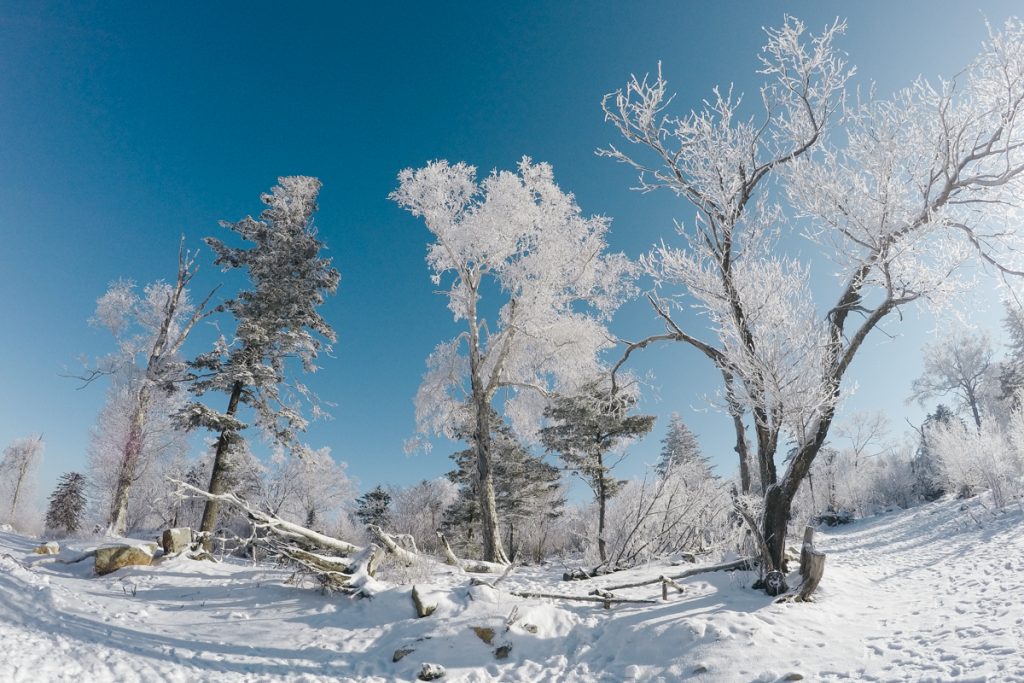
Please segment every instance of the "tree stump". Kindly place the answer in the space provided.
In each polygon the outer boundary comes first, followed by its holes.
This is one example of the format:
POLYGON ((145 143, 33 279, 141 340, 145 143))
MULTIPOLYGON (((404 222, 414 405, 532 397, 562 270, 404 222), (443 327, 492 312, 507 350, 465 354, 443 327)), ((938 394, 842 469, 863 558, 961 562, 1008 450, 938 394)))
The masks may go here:
POLYGON ((803 542, 800 555, 800 576, 806 579, 808 562, 808 554, 813 551, 813 542, 814 528, 811 526, 806 526, 804 533, 803 542))
POLYGON ((802 562, 801 572, 804 576, 804 580, 799 588, 796 599, 799 601, 809 601, 811 595, 816 589, 819 584, 823 574, 826 556, 823 552, 817 551, 808 545, 806 547, 806 562, 802 562))

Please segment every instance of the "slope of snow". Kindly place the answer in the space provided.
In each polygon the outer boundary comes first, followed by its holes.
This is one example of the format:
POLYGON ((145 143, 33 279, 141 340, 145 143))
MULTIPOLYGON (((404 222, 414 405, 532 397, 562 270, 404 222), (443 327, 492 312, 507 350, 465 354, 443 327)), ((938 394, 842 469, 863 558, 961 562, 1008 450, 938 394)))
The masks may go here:
MULTIPOLYGON (((778 604, 749 586, 755 577, 748 572, 705 574, 685 580, 687 593, 653 605, 598 606, 509 596, 509 589, 584 594, 596 586, 627 582, 683 569, 658 565, 584 582, 560 583, 562 567, 520 568, 495 588, 468 585, 468 577, 445 568, 427 581, 420 571, 418 590, 439 607, 431 617, 415 619, 408 585, 386 587, 373 600, 351 600, 285 584, 289 571, 232 561, 218 564, 171 558, 154 567, 125 569, 105 577, 92 577, 91 561, 64 565, 29 553, 37 541, 0 532, 0 681, 274 681, 413 681, 425 661, 446 667, 445 681, 611 681, 642 680, 749 681, 804 680, 1024 681, 1024 515, 1021 510, 991 514, 978 498, 967 503, 947 500, 818 534, 818 546, 829 555, 815 604, 778 604), (472 627, 493 629, 492 644, 484 644, 472 627), (493 651, 510 644, 509 657, 498 660, 493 651), (412 650, 396 664, 391 658, 398 649, 412 650)), ((660 585, 619 591, 625 597, 660 598, 660 585)))

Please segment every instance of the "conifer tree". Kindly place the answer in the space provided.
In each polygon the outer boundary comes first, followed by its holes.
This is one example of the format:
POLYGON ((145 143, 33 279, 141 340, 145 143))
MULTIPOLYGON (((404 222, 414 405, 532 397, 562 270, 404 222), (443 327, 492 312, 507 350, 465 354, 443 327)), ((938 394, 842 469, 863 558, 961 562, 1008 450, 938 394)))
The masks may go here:
MULTIPOLYGON (((229 453, 243 445, 242 430, 247 427, 237 416, 242 404, 252 409, 258 426, 274 445, 289 449, 297 446, 297 436, 308 424, 301 411, 303 400, 313 403, 314 416, 321 414, 314 397, 300 382, 287 382, 286 359, 297 358, 306 372, 316 371, 315 358, 336 339, 334 331, 317 310, 327 294, 335 291, 341 277, 330 261, 319 254, 324 247, 313 224, 321 182, 316 178, 301 176, 279 177, 277 186, 260 198, 267 207, 257 219, 250 216, 235 223, 221 223, 252 246, 235 249, 212 237, 205 240, 217 255, 216 263, 226 270, 242 269, 252 286, 221 306, 233 315, 237 324, 231 341, 221 337, 212 351, 199 356, 191 363, 195 371, 194 394, 201 395, 213 390, 229 395, 226 412, 221 413, 194 401, 181 414, 181 419, 191 427, 202 426, 218 434, 209 485, 209 492, 217 494, 224 492, 229 453)), ((208 532, 215 528, 219 511, 219 501, 207 501, 200 530, 208 532)))
MULTIPOLYGON (((490 412, 490 439, 494 463, 494 490, 500 528, 503 532, 504 544, 508 547, 510 559, 514 559, 517 551, 517 529, 521 523, 538 512, 537 508, 543 503, 546 507, 544 514, 556 517, 562 515, 565 499, 560 492, 561 475, 558 468, 531 454, 508 427, 493 408, 490 412)), ((464 540, 466 546, 475 547, 473 530, 481 523, 475 445, 472 434, 476 431, 475 427, 460 429, 459 438, 466 440, 470 447, 451 455, 456 466, 446 477, 460 488, 458 499, 446 510, 444 527, 455 532, 455 536, 464 540)))
POLYGON ((365 525, 374 525, 384 527, 388 526, 390 515, 391 496, 382 486, 378 486, 356 499, 356 509, 354 514, 359 521, 365 525))
POLYGON ((627 443, 648 433, 653 426, 656 417, 647 415, 628 415, 637 402, 636 396, 625 391, 613 392, 598 382, 591 382, 577 395, 557 396, 544 415, 552 422, 541 430, 541 440, 549 452, 557 453, 567 468, 581 477, 593 490, 598 507, 598 550, 601 563, 607 561, 606 544, 604 536, 607 501, 619 492, 623 482, 611 476, 611 471, 618 461, 610 463, 610 458, 627 443))
POLYGON ((687 476, 694 476, 701 479, 711 478, 711 467, 708 461, 701 452, 696 437, 678 414, 674 413, 671 417, 667 433, 662 442, 661 456, 656 468, 659 475, 663 477, 670 471, 695 469, 692 473, 687 471, 687 476))
POLYGON ((69 472, 62 475, 56 488, 49 498, 49 504, 46 516, 46 525, 47 529, 63 531, 70 534, 78 530, 81 526, 82 514, 86 505, 85 491, 86 481, 82 474, 75 472, 69 472))

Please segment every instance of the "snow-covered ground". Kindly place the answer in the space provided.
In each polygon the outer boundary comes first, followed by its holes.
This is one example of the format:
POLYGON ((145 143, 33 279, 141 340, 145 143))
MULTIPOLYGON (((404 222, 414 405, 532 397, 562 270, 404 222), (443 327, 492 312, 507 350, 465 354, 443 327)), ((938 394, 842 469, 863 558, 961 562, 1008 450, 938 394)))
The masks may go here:
MULTIPOLYGON (((150 568, 128 568, 102 578, 91 576, 91 561, 63 566, 29 553, 38 540, 0 533, 0 681, 338 681, 413 681, 425 661, 440 664, 448 671, 442 681, 618 681, 637 680, 756 681, 799 680, 1024 681, 1024 514, 1020 509, 993 515, 976 499, 965 505, 952 499, 867 520, 818 536, 818 546, 828 554, 825 576, 814 604, 778 604, 749 586, 754 577, 746 572, 705 574, 686 580, 687 593, 653 605, 598 606, 509 596, 508 590, 586 593, 589 589, 680 570, 657 565, 586 582, 558 582, 561 567, 519 569, 496 588, 468 585, 468 577, 448 570, 428 583, 420 576, 420 591, 439 608, 431 617, 415 619, 408 585, 386 588, 372 600, 357 600, 284 585, 288 571, 231 561, 218 564, 173 558, 150 568), (490 646, 474 633, 473 626, 494 631, 490 646), (507 659, 495 659, 495 649, 511 644, 507 659), (398 649, 413 650, 397 663, 391 660, 398 649)), ((621 591, 625 597, 660 598, 660 585, 621 591)))

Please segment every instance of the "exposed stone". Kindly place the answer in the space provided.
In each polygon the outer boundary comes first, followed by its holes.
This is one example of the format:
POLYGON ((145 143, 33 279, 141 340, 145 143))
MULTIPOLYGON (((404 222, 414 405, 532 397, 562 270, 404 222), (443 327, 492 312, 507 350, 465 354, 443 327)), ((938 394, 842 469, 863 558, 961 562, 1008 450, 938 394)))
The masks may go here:
POLYGON ((95 556, 95 571, 98 576, 105 575, 129 565, 138 566, 148 566, 152 564, 153 556, 148 546, 115 545, 97 549, 95 556))
POLYGON ((172 528, 164 530, 162 535, 161 542, 162 547, 165 554, 177 554, 189 550, 192 542, 192 530, 188 527, 172 528))
POLYGON ((417 616, 421 618, 429 616, 437 609, 437 603, 425 603, 416 586, 413 586, 411 596, 417 616))
POLYGON ((804 680, 804 676, 797 672, 791 672, 785 676, 782 680, 787 681, 797 681, 804 680))
POLYGON ((494 652, 496 659, 505 659, 509 656, 512 649, 512 644, 508 643, 500 646, 494 652))
POLYGON ((392 662, 397 662, 399 661, 408 655, 414 652, 414 648, 400 648, 394 651, 393 658, 392 662))
POLYGON ((428 663, 424 663, 418 675, 418 679, 424 681, 430 681, 438 679, 445 675, 445 671, 444 667, 438 664, 428 663))
POLYGON ((478 638, 488 645, 492 644, 495 633, 493 629, 485 627, 480 627, 474 626, 472 629, 478 638))
POLYGON ((50 541, 39 546, 33 549, 33 553, 41 555, 55 555, 59 553, 60 549, 58 543, 54 541, 50 541))
POLYGON ((708 673, 709 669, 705 664, 699 664, 693 669, 692 673, 695 674, 708 673))
POLYGON ((538 634, 538 629, 537 625, 530 623, 523 623, 522 628, 527 632, 531 634, 538 634))

